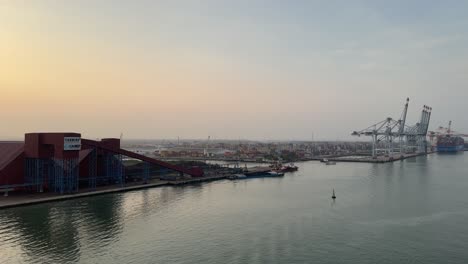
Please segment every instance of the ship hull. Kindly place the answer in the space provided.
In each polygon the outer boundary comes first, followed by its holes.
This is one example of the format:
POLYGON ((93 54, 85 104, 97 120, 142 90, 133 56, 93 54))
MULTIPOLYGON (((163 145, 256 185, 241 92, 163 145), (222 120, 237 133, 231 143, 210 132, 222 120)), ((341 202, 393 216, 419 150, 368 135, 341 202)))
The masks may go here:
POLYGON ((445 135, 443 136, 439 136, 437 139, 437 151, 439 152, 443 152, 452 153, 465 150, 464 149, 464 140, 463 138, 458 136, 445 135))
POLYGON ((437 146, 437 152, 447 152, 451 153, 461 151, 465 150, 464 149, 464 145, 459 145, 457 146, 437 146))

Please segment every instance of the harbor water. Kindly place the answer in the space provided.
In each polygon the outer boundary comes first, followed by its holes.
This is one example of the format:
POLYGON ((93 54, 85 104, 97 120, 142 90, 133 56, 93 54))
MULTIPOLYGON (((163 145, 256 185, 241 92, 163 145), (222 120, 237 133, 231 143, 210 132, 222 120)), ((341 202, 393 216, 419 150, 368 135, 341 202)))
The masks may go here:
POLYGON ((319 162, 298 163, 299 171, 279 178, 252 179, 232 181, 226 180, 179 187, 164 187, 0 210, 0 263, 230 263, 468 263, 468 153, 451 154, 433 154, 385 164, 343 163, 328 166, 319 162), (331 198, 333 188, 338 196, 334 202, 331 198))

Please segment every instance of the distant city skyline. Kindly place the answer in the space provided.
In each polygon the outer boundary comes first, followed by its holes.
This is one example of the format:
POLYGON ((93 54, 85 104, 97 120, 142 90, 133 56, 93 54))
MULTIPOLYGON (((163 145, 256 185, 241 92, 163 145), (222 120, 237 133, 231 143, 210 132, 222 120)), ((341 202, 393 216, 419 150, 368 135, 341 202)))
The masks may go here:
POLYGON ((406 98, 410 98, 408 125, 418 121, 423 105, 433 107, 430 131, 453 120, 453 130, 468 133, 467 103, 468 93, 468 1, 249 1, 245 0, 233 1, 92 1, 88 0, 66 1, 39 0, 35 1, 3 0, 0 5, 0 139, 21 139, 26 132, 67 131, 79 132, 87 138, 119 137, 122 132, 127 139, 202 139, 209 137, 217 139, 287 140, 310 140, 313 132, 315 140, 363 140, 350 135, 352 131, 363 129, 387 117, 399 118, 406 98))

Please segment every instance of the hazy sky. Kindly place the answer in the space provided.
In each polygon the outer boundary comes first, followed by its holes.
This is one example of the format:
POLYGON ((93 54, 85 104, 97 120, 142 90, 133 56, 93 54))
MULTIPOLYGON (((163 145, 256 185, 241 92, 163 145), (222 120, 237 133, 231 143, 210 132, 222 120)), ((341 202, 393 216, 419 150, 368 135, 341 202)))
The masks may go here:
POLYGON ((42 1, 0 0, 0 138, 21 137, 25 132, 46 131, 77 131, 90 138, 109 136, 118 137, 122 131, 126 138, 204 138, 210 135, 215 138, 286 139, 310 139, 313 132, 316 139, 349 139, 350 132, 366 127, 389 116, 399 118, 406 96, 411 98, 409 120, 415 124, 425 103, 433 107, 431 129, 453 120, 455 130, 468 133, 468 1, 298 1, 256 1, 250 0, 214 1, 109 1, 42 1))

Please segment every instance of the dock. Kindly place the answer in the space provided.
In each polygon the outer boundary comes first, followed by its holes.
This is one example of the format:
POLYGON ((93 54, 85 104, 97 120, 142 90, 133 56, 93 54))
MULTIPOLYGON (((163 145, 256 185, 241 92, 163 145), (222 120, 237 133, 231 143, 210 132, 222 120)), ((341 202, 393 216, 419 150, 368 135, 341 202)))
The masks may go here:
POLYGON ((226 179, 228 175, 223 173, 222 175, 194 178, 172 181, 153 180, 148 183, 129 183, 124 186, 108 186, 98 187, 95 189, 86 188, 81 190, 77 193, 69 194, 41 193, 32 193, 28 194, 12 193, 8 196, 0 196, 0 209, 31 205, 43 203, 54 202, 100 195, 144 189, 166 186, 178 186, 190 184, 220 180, 226 179))
POLYGON ((402 154, 398 153, 392 155, 378 156, 374 158, 371 156, 344 156, 340 157, 328 158, 329 161, 340 162, 352 162, 373 163, 385 163, 398 161, 402 160, 419 156, 426 156, 424 155, 435 153, 433 152, 429 152, 427 153, 418 153, 402 154))
POLYGON ((168 181, 167 184, 168 185, 174 186, 190 184, 205 182, 215 181, 218 180, 222 180, 228 178, 228 175, 217 175, 215 176, 211 176, 200 178, 195 178, 180 180, 172 181, 168 181))

